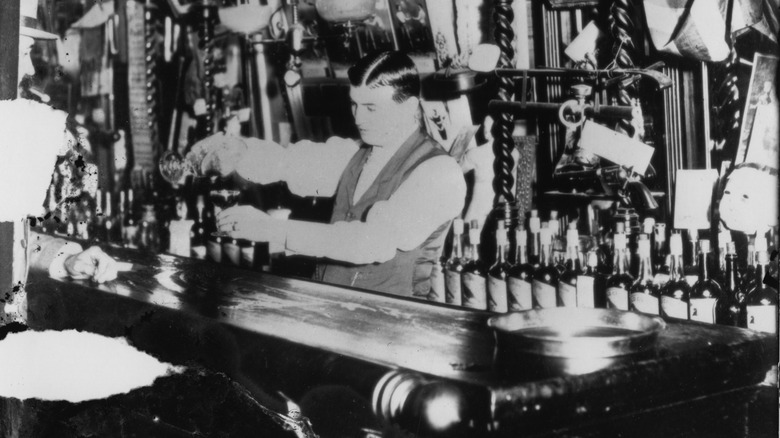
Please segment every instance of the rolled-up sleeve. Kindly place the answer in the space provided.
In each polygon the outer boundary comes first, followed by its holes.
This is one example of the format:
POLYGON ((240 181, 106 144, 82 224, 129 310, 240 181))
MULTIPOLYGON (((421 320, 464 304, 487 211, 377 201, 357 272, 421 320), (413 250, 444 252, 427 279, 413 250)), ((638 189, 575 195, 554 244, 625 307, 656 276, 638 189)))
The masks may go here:
POLYGON ((395 256, 396 250, 409 251, 420 245, 441 225, 459 215, 464 207, 466 188, 460 166, 450 157, 443 156, 430 159, 416 168, 387 201, 376 202, 370 210, 365 221, 339 222, 332 224, 317 224, 292 220, 287 228, 286 248, 291 252, 358 264, 364 264, 387 261, 395 256))
POLYGON ((359 144, 354 140, 337 137, 333 137, 324 143, 317 143, 306 140, 295 143, 285 148, 274 142, 253 138, 245 140, 248 146, 246 154, 237 167, 238 174, 250 181, 259 184, 268 184, 284 180, 291 192, 299 196, 330 197, 334 195, 341 175, 352 157, 359 148, 359 144))

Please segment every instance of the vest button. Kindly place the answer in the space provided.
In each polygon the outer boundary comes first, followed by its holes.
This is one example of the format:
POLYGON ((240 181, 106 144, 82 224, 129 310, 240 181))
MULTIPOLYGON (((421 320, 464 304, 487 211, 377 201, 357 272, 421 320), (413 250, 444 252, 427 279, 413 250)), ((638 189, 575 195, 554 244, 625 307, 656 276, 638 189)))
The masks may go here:
POLYGON ((355 215, 351 212, 348 212, 346 216, 348 220, 349 219, 354 219, 355 215))

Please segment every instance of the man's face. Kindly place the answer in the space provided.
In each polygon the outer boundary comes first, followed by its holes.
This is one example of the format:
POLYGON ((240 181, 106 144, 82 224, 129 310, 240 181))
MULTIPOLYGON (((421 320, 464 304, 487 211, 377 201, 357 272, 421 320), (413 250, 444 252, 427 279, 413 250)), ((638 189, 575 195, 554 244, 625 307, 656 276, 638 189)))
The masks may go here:
POLYGON ((30 54, 34 43, 34 39, 28 36, 20 35, 19 38, 19 50, 18 73, 17 80, 20 84, 25 76, 33 76, 35 72, 30 54))
POLYGON ((403 102, 398 103, 393 100, 394 88, 387 86, 382 86, 371 88, 364 86, 353 87, 349 90, 352 104, 352 113, 361 138, 365 143, 376 146, 384 146, 398 141, 398 135, 406 135, 411 128, 418 125, 417 116, 419 101, 416 97, 412 97, 403 102))

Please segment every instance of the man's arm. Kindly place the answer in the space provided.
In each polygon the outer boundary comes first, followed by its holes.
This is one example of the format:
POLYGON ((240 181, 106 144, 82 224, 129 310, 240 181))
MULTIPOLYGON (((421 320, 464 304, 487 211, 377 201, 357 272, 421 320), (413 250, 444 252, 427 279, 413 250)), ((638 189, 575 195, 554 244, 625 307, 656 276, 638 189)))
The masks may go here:
POLYGON ((251 182, 259 184, 268 184, 284 180, 292 193, 302 196, 330 197, 334 195, 342 173, 359 146, 355 140, 336 137, 332 137, 325 143, 316 143, 306 140, 293 144, 286 148, 275 143, 253 138, 245 139, 248 149, 235 168, 238 174, 251 182))
POLYGON ((422 243, 442 224, 460 215, 464 205, 466 190, 463 175, 457 163, 451 157, 437 157, 427 161, 414 170, 388 201, 376 203, 371 209, 365 221, 339 222, 332 224, 321 224, 299 221, 289 221, 283 224, 286 230, 286 247, 290 252, 359 264, 363 264, 386 261, 395 256, 396 250, 406 251, 414 249, 422 243))

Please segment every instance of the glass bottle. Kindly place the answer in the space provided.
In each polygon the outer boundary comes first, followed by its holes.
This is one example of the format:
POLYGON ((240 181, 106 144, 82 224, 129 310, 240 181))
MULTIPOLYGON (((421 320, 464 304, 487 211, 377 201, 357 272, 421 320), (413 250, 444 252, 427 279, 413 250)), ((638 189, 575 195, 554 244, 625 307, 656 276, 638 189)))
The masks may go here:
POLYGON ((190 236, 190 245, 192 257, 202 260, 206 258, 206 230, 204 222, 204 212, 205 204, 203 195, 198 195, 196 203, 196 212, 195 221, 192 226, 190 236))
POLYGON ((461 279, 463 306, 470 308, 485 310, 487 309, 487 268, 482 260, 480 256, 480 233, 479 222, 476 220, 472 220, 469 228, 468 233, 472 256, 471 260, 465 264, 461 275, 461 279))
POLYGON ((128 189, 122 197, 127 201, 126 207, 122 201, 124 210, 123 215, 123 223, 122 232, 123 246, 130 248, 137 248, 137 235, 138 227, 134 217, 133 204, 133 189, 128 189))
POLYGON ((682 239, 680 234, 675 233, 670 236, 670 275, 669 280, 661 287, 661 315, 665 317, 670 317, 682 319, 689 319, 689 308, 690 286, 685 279, 682 257, 683 250, 682 245, 682 239))
POLYGON ((559 307, 577 307, 577 280, 579 275, 582 274, 582 266, 579 254, 579 234, 576 228, 576 223, 570 223, 568 228, 566 237, 567 253, 564 272, 560 276, 557 288, 557 303, 559 307))
POLYGON ((698 279, 691 289, 689 301, 690 305, 690 319, 711 324, 715 324, 717 319, 717 314, 716 310, 718 301, 723 299, 723 292, 719 283, 710 276, 708 262, 708 256, 710 252, 710 242, 706 239, 699 240, 698 268, 699 272, 698 279))
POLYGON ((463 259, 462 244, 462 236, 464 229, 464 223, 462 219, 458 218, 453 221, 453 229, 452 252, 450 257, 445 264, 445 289, 446 293, 445 298, 445 303, 462 306, 461 280, 461 276, 465 260, 463 259))
POLYGON ((658 223, 654 226, 653 237, 653 268, 656 273, 663 273, 668 275, 668 254, 666 232, 666 223, 658 223))
POLYGON ((684 253, 684 260, 687 260, 684 265, 685 278, 689 285, 692 286, 698 281, 697 254, 698 230, 694 229, 688 229, 688 249, 684 253))
POLYGON ((532 289, 532 282, 534 267, 528 262, 527 247, 527 243, 528 235, 522 226, 518 226, 515 231, 516 250, 515 255, 516 258, 515 263, 510 269, 508 273, 507 283, 509 304, 509 310, 514 311, 529 310, 533 308, 532 289))
POLYGON ((608 277, 606 285, 607 307, 622 310, 629 310, 630 306, 629 299, 629 291, 635 280, 628 270, 628 259, 626 245, 626 234, 619 232, 613 236, 613 268, 612 275, 608 277))
POLYGON ((740 288, 740 279, 738 269, 738 260, 734 242, 727 242, 725 252, 725 270, 722 299, 718 300, 716 307, 716 320, 717 324, 739 327, 744 326, 745 319, 741 307, 741 303, 743 303, 745 298, 745 294, 740 288))
POLYGON ((778 290, 764 283, 764 276, 767 271, 769 260, 768 252, 764 249, 756 252, 757 262, 755 271, 756 285, 747 295, 745 302, 745 312, 747 323, 747 328, 753 330, 777 334, 778 314, 778 290))
POLYGON ((720 274, 719 278, 723 279, 724 283, 726 278, 726 256, 728 253, 727 244, 732 242, 731 232, 721 224, 719 225, 718 242, 718 253, 719 261, 718 265, 719 273, 720 274))
POLYGON ((637 281, 631 286, 630 293, 630 298, 631 310, 654 315, 660 315, 660 296, 659 289, 654 280, 650 247, 650 241, 647 234, 641 234, 637 244, 637 249, 639 261, 639 271, 637 281))
POLYGON ((538 266, 540 262, 540 236, 541 224, 537 210, 531 210, 529 221, 529 230, 531 234, 531 238, 529 244, 529 252, 528 256, 530 263, 534 266, 538 266))
POLYGON ((508 300, 506 279, 511 265, 507 262, 506 258, 508 241, 504 222, 500 220, 497 224, 496 235, 496 262, 488 269, 488 310, 496 312, 504 313, 508 311, 508 300))
POLYGON ((584 272, 577 277, 577 306, 583 308, 606 308, 606 277, 598 271, 598 263, 599 257, 596 251, 592 251, 587 254, 586 261, 586 266, 584 272))
POLYGON ((555 268, 551 246, 551 234, 549 228, 540 228, 540 234, 541 249, 540 252, 540 264, 534 271, 532 285, 532 294, 534 302, 534 306, 540 308, 552 308, 557 307, 556 293, 559 277, 559 271, 555 268))

